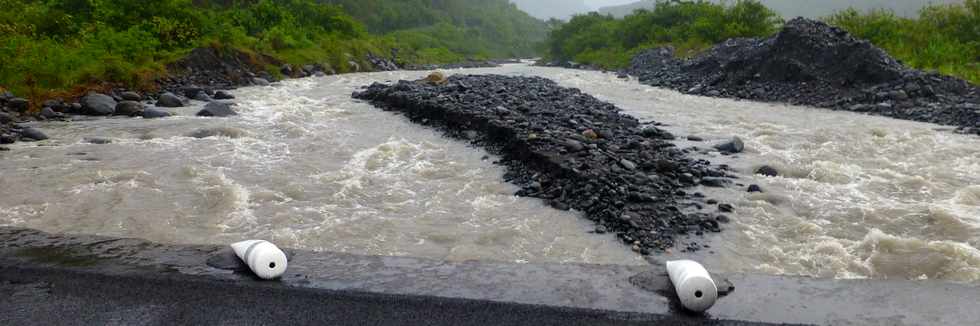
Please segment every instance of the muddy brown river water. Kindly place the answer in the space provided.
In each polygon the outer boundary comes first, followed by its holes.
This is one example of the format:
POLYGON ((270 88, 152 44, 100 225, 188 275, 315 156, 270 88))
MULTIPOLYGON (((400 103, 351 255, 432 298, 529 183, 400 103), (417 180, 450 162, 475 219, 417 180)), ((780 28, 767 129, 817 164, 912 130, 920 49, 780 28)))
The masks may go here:
MULTIPOLYGON (((288 80, 271 87, 249 87, 234 91, 240 116, 224 120, 192 117, 203 103, 179 110, 181 116, 159 120, 113 118, 38 125, 52 140, 12 145, 11 152, 0 152, 0 225, 36 228, 44 231, 136 237, 167 243, 226 243, 245 238, 265 238, 286 247, 365 254, 414 256, 453 260, 483 259, 516 262, 575 262, 609 264, 644 264, 648 262, 611 236, 590 233, 594 225, 575 212, 555 211, 536 199, 512 197, 517 188, 502 181, 503 168, 493 164, 493 156, 350 98, 350 93, 364 84, 421 77, 426 73, 397 71, 288 80), (108 137, 112 144, 98 145, 84 142, 85 137, 108 137)), ((731 158, 707 150, 701 156, 735 167, 742 185, 758 184, 767 192, 748 194, 743 187, 697 190, 737 207, 724 233, 705 239, 712 247, 694 255, 715 271, 784 274, 842 278, 937 279, 980 283, 980 137, 954 134, 942 126, 810 108, 690 96, 646 86, 599 72, 510 65, 498 68, 460 70, 449 73, 533 75, 549 78, 617 105, 641 120, 656 119, 681 138, 691 135, 703 137, 705 142, 680 141, 679 146, 705 148, 735 134, 745 140, 747 151, 731 158), (774 165, 782 175, 774 178, 751 175, 761 165, 774 165)), ((652 257, 656 260, 682 257, 681 252, 652 257)))

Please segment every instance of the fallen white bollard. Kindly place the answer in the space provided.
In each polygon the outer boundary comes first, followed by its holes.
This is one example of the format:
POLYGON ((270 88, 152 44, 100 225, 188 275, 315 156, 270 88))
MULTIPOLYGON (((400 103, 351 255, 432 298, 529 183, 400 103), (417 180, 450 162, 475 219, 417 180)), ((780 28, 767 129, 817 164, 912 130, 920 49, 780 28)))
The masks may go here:
POLYGON ((287 258, 284 252, 270 242, 263 240, 247 240, 231 244, 231 246, 237 256, 259 277, 266 280, 278 278, 284 274, 287 268, 287 258))
POLYGON ((703 312, 709 309, 716 302, 718 295, 718 291, 716 285, 705 268, 700 264, 694 261, 689 260, 667 261, 666 266, 669 277, 683 306, 687 309, 694 312, 703 312))

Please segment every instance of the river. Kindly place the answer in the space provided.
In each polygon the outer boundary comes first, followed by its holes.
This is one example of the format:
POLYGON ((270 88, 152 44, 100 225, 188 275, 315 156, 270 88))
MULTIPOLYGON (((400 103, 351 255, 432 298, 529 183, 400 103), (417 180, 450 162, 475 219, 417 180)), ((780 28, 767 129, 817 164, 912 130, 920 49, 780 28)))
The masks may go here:
MULTIPOLYGON (((226 119, 192 117, 203 104, 178 109, 179 117, 155 120, 116 118, 38 124, 53 140, 11 145, 11 152, 0 152, 0 225, 28 227, 46 231, 136 237, 167 243, 226 243, 246 238, 265 238, 286 247, 378 255, 401 255, 453 260, 619 264, 647 264, 611 235, 592 234, 593 225, 578 213, 553 210, 539 200, 511 196, 518 188, 503 181, 503 168, 496 166, 492 155, 350 98, 351 93, 367 83, 421 78, 426 72, 396 71, 287 80, 270 87, 251 87, 234 90, 240 116, 226 119), (90 144, 86 137, 111 138, 112 144, 90 144)), ((678 141, 678 146, 706 148, 735 134, 745 140, 747 152, 731 157, 708 151, 698 154, 714 162, 729 164, 739 173, 742 187, 697 190, 738 207, 724 233, 707 238, 711 248, 692 255, 714 271, 782 274, 842 278, 937 279, 980 283, 980 137, 954 134, 942 126, 819 109, 690 96, 617 78, 614 74, 508 64, 499 68, 456 70, 449 73, 524 75, 543 76, 615 104, 637 118, 662 122, 681 139, 694 134, 707 142, 678 141), (751 173, 762 164, 777 167, 781 177, 760 177, 751 173), (746 193, 748 184, 759 184, 766 193, 746 193)), ((685 255, 671 252, 651 260, 673 259, 685 255)))

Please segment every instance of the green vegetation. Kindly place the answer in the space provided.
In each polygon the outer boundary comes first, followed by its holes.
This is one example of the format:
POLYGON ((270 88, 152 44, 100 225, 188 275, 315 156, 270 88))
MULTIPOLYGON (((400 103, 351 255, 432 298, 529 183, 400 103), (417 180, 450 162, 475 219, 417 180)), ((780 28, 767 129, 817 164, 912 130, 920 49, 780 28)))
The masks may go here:
POLYGON ((921 69, 934 70, 969 80, 976 84, 980 84, 980 0, 967 0, 961 5, 939 5, 927 6, 921 10, 918 18, 905 18, 897 16, 891 11, 875 10, 864 13, 851 9, 836 13, 827 19, 828 23, 841 27, 858 37, 869 40, 909 66, 921 69))
POLYGON ((326 63, 339 72, 350 71, 349 61, 354 60, 364 67, 367 52, 387 57, 395 51, 402 63, 443 63, 472 58, 523 56, 531 54, 535 43, 543 40, 546 26, 544 22, 529 17, 505 0, 454 0, 432 1, 407 0, 108 0, 0 0, 0 86, 36 100, 58 95, 75 94, 107 82, 137 88, 150 88, 154 79, 165 73, 167 64, 180 58, 196 47, 235 49, 249 54, 259 66, 267 64, 266 58, 293 64, 326 63))
POLYGON ((621 19, 616 19, 611 16, 592 13, 573 17, 570 21, 551 31, 547 43, 546 60, 571 61, 612 69, 625 68, 634 54, 645 49, 667 45, 674 45, 682 55, 689 55, 732 37, 757 37, 770 35, 776 31, 782 21, 775 13, 754 0, 740 0, 728 5, 716 4, 706 1, 682 1, 660 2, 651 10, 639 10, 621 19))
POLYGON ((547 27, 543 21, 534 18, 519 9, 508 0, 397 0, 324 0, 340 6, 357 19, 365 23, 370 32, 379 35, 388 35, 403 48, 420 52, 422 58, 431 57, 436 60, 451 52, 470 58, 503 58, 532 56, 536 54, 536 46, 547 37, 547 27))
MULTIPOLYGON (((736 1, 726 4, 716 4, 706 1, 660 1, 650 10, 639 10, 621 19, 595 13, 576 16, 567 23, 554 26, 547 41, 546 60, 571 61, 612 69, 625 68, 635 54, 647 48, 669 45, 676 47, 679 55, 690 56, 714 44, 733 37, 766 37, 775 32, 782 22, 773 11, 756 1, 736 1)), ((920 69, 932 70, 966 79, 980 85, 980 0, 966 0, 963 4, 926 6, 921 10, 918 18, 903 18, 890 11, 878 10, 862 13, 853 9, 845 10, 825 19, 828 23, 841 27, 858 37, 869 40, 909 66, 920 69)))

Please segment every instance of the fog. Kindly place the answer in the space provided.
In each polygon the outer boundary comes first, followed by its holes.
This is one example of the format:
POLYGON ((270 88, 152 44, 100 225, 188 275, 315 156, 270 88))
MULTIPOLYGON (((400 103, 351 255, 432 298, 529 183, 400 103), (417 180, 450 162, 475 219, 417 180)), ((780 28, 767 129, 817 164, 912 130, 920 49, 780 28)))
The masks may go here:
MULTIPOLYGON (((782 16, 788 18, 799 16, 814 18, 820 18, 831 14, 836 11, 852 7, 862 10, 866 10, 874 8, 885 8, 890 9, 903 16, 915 16, 920 8, 931 3, 935 4, 962 3, 964 0, 759 0, 764 4, 778 12, 782 16)), ((556 18, 561 19, 567 19, 575 14, 596 11, 612 14, 616 16, 623 16, 638 8, 653 6, 656 0, 512 0, 519 8, 535 17, 542 19, 556 18)), ((720 2, 725 0, 715 0, 712 2, 720 2)))
MULTIPOLYGON (((771 8, 784 17, 789 18, 800 16, 811 18, 818 18, 827 16, 837 11, 851 7, 861 10, 867 10, 877 8, 889 9, 902 16, 916 16, 920 8, 928 4, 939 4, 962 3, 964 0, 759 0, 765 5, 771 8)), ((600 12, 610 13, 616 16, 623 16, 638 8, 644 7, 649 8, 655 4, 656 0, 645 0, 621 6, 599 8, 600 12)), ((596 0, 593 2, 622 2, 615 0, 596 0)), ((715 0, 714 2, 721 2, 721 0, 715 0)))
MULTIPOLYGON (((561 19, 567 19, 575 14, 596 10, 599 7, 591 7, 586 4, 586 0, 512 0, 520 9, 535 17, 542 19, 556 18, 561 19)), ((612 0, 599 1, 593 0, 589 0, 589 2, 617 2, 612 0)))

